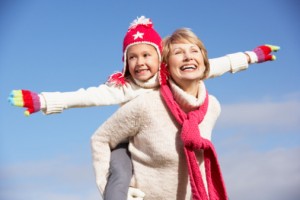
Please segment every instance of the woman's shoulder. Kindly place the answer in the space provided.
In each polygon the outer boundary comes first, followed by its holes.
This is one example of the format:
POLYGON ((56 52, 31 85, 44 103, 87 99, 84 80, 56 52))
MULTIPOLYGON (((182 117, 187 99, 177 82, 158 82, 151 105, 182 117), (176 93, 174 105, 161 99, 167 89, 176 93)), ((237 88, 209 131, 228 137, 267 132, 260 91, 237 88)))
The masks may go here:
POLYGON ((151 98, 157 98, 155 97, 160 96, 160 92, 159 89, 148 89, 148 91, 137 96, 136 99, 151 100, 151 98))
POLYGON ((135 118, 137 124, 137 121, 142 122, 153 118, 153 113, 156 110, 161 108, 162 101, 161 100, 159 90, 155 90, 147 93, 142 94, 136 97, 120 107, 117 113, 121 113, 122 116, 125 112, 126 114, 131 116, 131 118, 135 118))
POLYGON ((140 94, 125 104, 129 104, 129 105, 133 104, 141 106, 143 105, 152 104, 158 101, 160 101, 160 95, 159 90, 150 90, 152 91, 148 91, 144 93, 140 94))
POLYGON ((209 97, 209 106, 210 110, 217 114, 218 115, 219 115, 221 111, 221 107, 220 103, 216 97, 210 94, 209 97))

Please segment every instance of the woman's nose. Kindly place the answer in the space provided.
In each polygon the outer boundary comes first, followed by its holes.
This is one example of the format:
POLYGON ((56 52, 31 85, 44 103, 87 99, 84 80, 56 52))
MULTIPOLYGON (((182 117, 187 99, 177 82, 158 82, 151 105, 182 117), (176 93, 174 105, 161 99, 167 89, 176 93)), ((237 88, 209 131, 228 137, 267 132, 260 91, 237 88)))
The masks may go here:
POLYGON ((184 60, 191 60, 192 59, 192 55, 188 52, 185 52, 184 55, 184 60))

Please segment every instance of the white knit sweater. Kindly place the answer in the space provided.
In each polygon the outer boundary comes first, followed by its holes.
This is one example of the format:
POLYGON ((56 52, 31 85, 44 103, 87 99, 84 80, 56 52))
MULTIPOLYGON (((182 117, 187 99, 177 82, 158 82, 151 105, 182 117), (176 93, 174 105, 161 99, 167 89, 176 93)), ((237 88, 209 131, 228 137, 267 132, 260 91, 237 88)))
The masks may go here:
MULTIPOLYGON (((100 85, 97 87, 92 87, 85 89, 80 89, 76 91, 70 92, 44 92, 39 95, 41 100, 41 107, 44 114, 60 113, 65 109, 82 107, 101 106, 120 104, 123 104, 139 95, 153 90, 158 87, 158 83, 156 78, 155 77, 142 85, 132 81, 130 81, 122 87, 116 87, 105 84, 100 85), (153 81, 156 81, 154 84, 153 81)), ((245 54, 240 52, 218 58, 209 60, 210 64, 210 71, 209 78, 220 76, 225 73, 228 72, 234 73, 248 68, 248 63, 247 58, 245 54)), ((251 52, 247 52, 248 55, 251 55, 251 52)))
MULTIPOLYGON (((158 89, 151 92, 144 94, 132 100, 123 106, 116 112, 96 131, 91 140, 92 147, 93 161, 97 184, 101 193, 103 193, 107 181, 111 149, 126 138, 130 137, 129 149, 132 159, 134 171, 132 186, 141 189, 146 195, 144 200, 181 200, 190 199, 191 195, 185 156, 183 150, 183 146, 180 137, 181 127, 176 121, 166 107, 158 89)), ((207 139, 211 139, 211 133, 214 125, 220 113, 220 105, 215 97, 209 95, 209 105, 207 113, 203 121, 199 126, 202 137, 207 139)), ((199 94, 201 94, 197 99, 185 93, 173 83, 171 84, 175 99, 182 106, 189 109, 195 108, 203 103, 205 97, 203 81, 199 86, 199 94)), ((200 150, 197 155, 202 176, 205 177, 205 173, 203 161, 202 153, 200 150)), ((205 186, 206 181, 204 177, 205 186)))

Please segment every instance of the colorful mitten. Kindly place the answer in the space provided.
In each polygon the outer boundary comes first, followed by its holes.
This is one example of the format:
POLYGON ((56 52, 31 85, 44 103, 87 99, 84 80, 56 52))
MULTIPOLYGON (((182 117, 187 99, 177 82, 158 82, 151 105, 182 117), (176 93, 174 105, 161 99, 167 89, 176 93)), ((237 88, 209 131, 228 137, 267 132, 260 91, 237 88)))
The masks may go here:
POLYGON ((257 58, 257 63, 259 63, 267 61, 272 61, 276 59, 276 56, 269 53, 274 52, 275 52, 279 50, 280 48, 279 46, 269 45, 266 44, 266 45, 259 46, 254 49, 253 52, 256 54, 257 58))
POLYGON ((33 113, 40 111, 41 105, 39 95, 34 92, 32 92, 28 90, 13 90, 10 95, 8 101, 9 99, 10 104, 14 106, 23 107, 27 108, 27 110, 23 113, 27 116, 28 116, 33 113))

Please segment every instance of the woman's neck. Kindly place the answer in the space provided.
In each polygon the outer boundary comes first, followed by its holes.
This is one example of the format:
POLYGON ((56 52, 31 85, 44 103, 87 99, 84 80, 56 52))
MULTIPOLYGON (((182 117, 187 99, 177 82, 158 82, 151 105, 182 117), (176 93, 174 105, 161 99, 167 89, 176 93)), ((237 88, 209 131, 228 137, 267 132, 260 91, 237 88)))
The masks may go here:
POLYGON ((185 91, 171 79, 169 81, 172 92, 175 100, 179 105, 185 112, 188 112, 197 108, 204 102, 206 95, 206 91, 205 86, 203 81, 199 81, 197 85, 197 97, 188 93, 185 91))
POLYGON ((184 83, 180 85, 179 85, 183 91, 190 95, 194 96, 196 98, 198 97, 199 83, 199 81, 195 81, 191 82, 189 81, 188 83, 184 83))

